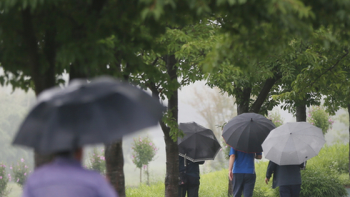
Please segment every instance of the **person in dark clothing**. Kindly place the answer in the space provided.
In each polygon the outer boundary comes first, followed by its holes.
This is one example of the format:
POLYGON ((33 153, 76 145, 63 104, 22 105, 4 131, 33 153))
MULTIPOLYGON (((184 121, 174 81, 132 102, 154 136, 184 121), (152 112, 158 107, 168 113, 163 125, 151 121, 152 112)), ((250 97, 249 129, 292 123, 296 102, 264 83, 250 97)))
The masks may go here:
POLYGON ((302 184, 300 169, 304 167, 305 163, 303 163, 299 165, 279 165, 271 161, 270 161, 268 165, 266 175, 265 182, 267 185, 269 181, 272 174, 273 174, 273 179, 272 188, 274 188, 279 187, 280 197, 299 197, 301 189, 301 182, 302 184))
POLYGON ((198 197, 198 194, 200 182, 199 180, 200 178, 199 165, 205 164, 204 163, 204 161, 197 162, 193 162, 181 156, 179 156, 179 172, 180 176, 179 185, 179 197, 185 197, 187 192, 187 197, 198 197))

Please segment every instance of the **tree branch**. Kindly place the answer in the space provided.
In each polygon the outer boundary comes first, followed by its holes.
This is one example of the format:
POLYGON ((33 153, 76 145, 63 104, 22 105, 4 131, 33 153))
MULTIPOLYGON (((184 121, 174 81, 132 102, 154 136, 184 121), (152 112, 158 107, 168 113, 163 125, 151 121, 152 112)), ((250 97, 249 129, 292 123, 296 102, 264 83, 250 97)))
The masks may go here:
POLYGON ((317 80, 328 72, 329 72, 335 68, 340 62, 343 59, 350 53, 348 52, 350 51, 346 50, 346 53, 338 59, 336 63, 332 66, 326 70, 317 77, 310 83, 308 84, 310 85, 305 86, 304 90, 305 89, 312 87, 317 80))
POLYGON ((260 109, 263 104, 268 96, 269 93, 271 89, 278 80, 282 78, 282 75, 278 73, 276 73, 273 78, 270 78, 266 79, 264 85, 260 91, 260 92, 257 98, 251 107, 249 111, 251 111, 255 113, 259 113, 260 111, 260 109))

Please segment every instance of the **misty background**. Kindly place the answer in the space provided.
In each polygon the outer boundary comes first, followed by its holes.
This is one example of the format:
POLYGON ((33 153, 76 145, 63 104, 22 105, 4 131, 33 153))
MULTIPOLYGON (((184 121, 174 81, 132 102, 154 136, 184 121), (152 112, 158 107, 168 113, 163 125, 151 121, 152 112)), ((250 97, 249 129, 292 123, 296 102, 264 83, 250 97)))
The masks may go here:
MULTIPOLYGON (((221 94, 218 89, 213 89, 205 85, 205 81, 199 81, 183 88, 179 92, 179 123, 186 122, 195 122, 208 128, 212 129, 221 143, 223 148, 218 154, 214 161, 207 161, 201 167, 201 173, 206 173, 227 168, 228 161, 224 150, 226 146, 223 142, 221 135, 221 126, 236 115, 236 107, 234 103, 234 98, 221 94)), ((14 90, 9 86, 4 87, 0 86, 0 162, 9 165, 13 165, 22 158, 28 163, 29 167, 33 168, 34 164, 33 159, 33 150, 22 147, 12 146, 12 140, 21 122, 29 111, 30 107, 35 104, 35 95, 33 91, 29 90, 28 92, 18 89, 14 90)), ((149 136, 159 149, 154 159, 149 165, 150 182, 164 181, 165 173, 165 149, 164 136, 160 126, 157 126, 140 131, 132 135, 125 136, 123 139, 124 167, 126 186, 132 187, 139 185, 139 170, 132 162, 132 150, 131 148, 134 138, 149 136)), ((348 143, 349 135, 347 126, 340 121, 341 117, 348 113, 344 110, 340 110, 331 118, 335 121, 332 127, 325 136, 328 145, 336 143, 348 143)), ((285 122, 295 122, 295 117, 286 111, 281 110, 278 106, 272 110, 279 113, 285 122)), ((103 145, 85 147, 85 166, 93 148, 103 149, 103 145)), ((144 183, 146 176, 143 175, 144 183)))

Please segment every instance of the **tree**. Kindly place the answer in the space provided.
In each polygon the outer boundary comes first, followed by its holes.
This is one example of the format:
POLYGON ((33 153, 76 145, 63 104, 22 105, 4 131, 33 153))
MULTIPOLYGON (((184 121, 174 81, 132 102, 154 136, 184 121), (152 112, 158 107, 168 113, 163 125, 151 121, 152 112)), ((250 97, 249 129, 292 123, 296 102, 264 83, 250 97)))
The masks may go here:
POLYGON ((153 159, 158 149, 150 139, 148 136, 144 138, 142 138, 134 139, 133 145, 132 148, 133 151, 132 156, 132 160, 136 167, 140 169, 140 185, 142 182, 142 168, 145 168, 147 177, 147 185, 149 185, 149 172, 148 168, 149 162, 151 162, 153 159))
POLYGON ((159 99, 163 100, 167 99, 167 111, 164 115, 164 117, 160 124, 163 131, 166 147, 166 167, 165 190, 165 196, 178 196, 178 149, 176 140, 179 134, 178 129, 178 89, 183 86, 195 81, 202 79, 203 74, 197 65, 202 60, 209 49, 213 41, 213 26, 207 21, 189 21, 188 25, 184 26, 178 26, 174 25, 168 27, 166 33, 158 38, 155 43, 157 50, 147 51, 142 51, 141 53, 145 64, 148 65, 147 70, 143 70, 139 74, 132 77, 132 81, 142 86, 151 90, 153 96, 159 99))

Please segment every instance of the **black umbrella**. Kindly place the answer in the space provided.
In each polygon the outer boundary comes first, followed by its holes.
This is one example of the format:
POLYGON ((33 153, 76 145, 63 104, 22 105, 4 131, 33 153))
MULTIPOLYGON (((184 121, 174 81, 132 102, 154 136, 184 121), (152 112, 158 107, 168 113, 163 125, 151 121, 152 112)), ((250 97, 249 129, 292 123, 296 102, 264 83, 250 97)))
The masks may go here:
POLYGON ((258 152, 262 152, 262 148, 261 145, 271 130, 275 128, 275 126, 272 121, 263 116, 259 114, 253 113, 243 113, 233 118, 224 126, 222 135, 227 144, 237 150, 250 153, 258 152))
POLYGON ((217 154, 221 147, 214 134, 212 130, 206 128, 194 122, 189 123, 179 123, 179 129, 183 131, 185 137, 181 138, 179 137, 178 139, 179 155, 194 162, 202 161, 207 160, 213 160, 217 154))
POLYGON ((155 99, 145 92, 125 82, 118 81, 108 77, 100 77, 88 83, 84 80, 76 80, 63 89, 58 87, 46 90, 38 96, 37 104, 31 110, 21 125, 14 139, 13 144, 28 146, 43 154, 53 153, 61 151, 73 150, 86 144, 107 143, 112 142, 126 134, 151 126, 157 125, 158 121, 162 116, 163 106, 155 99))

